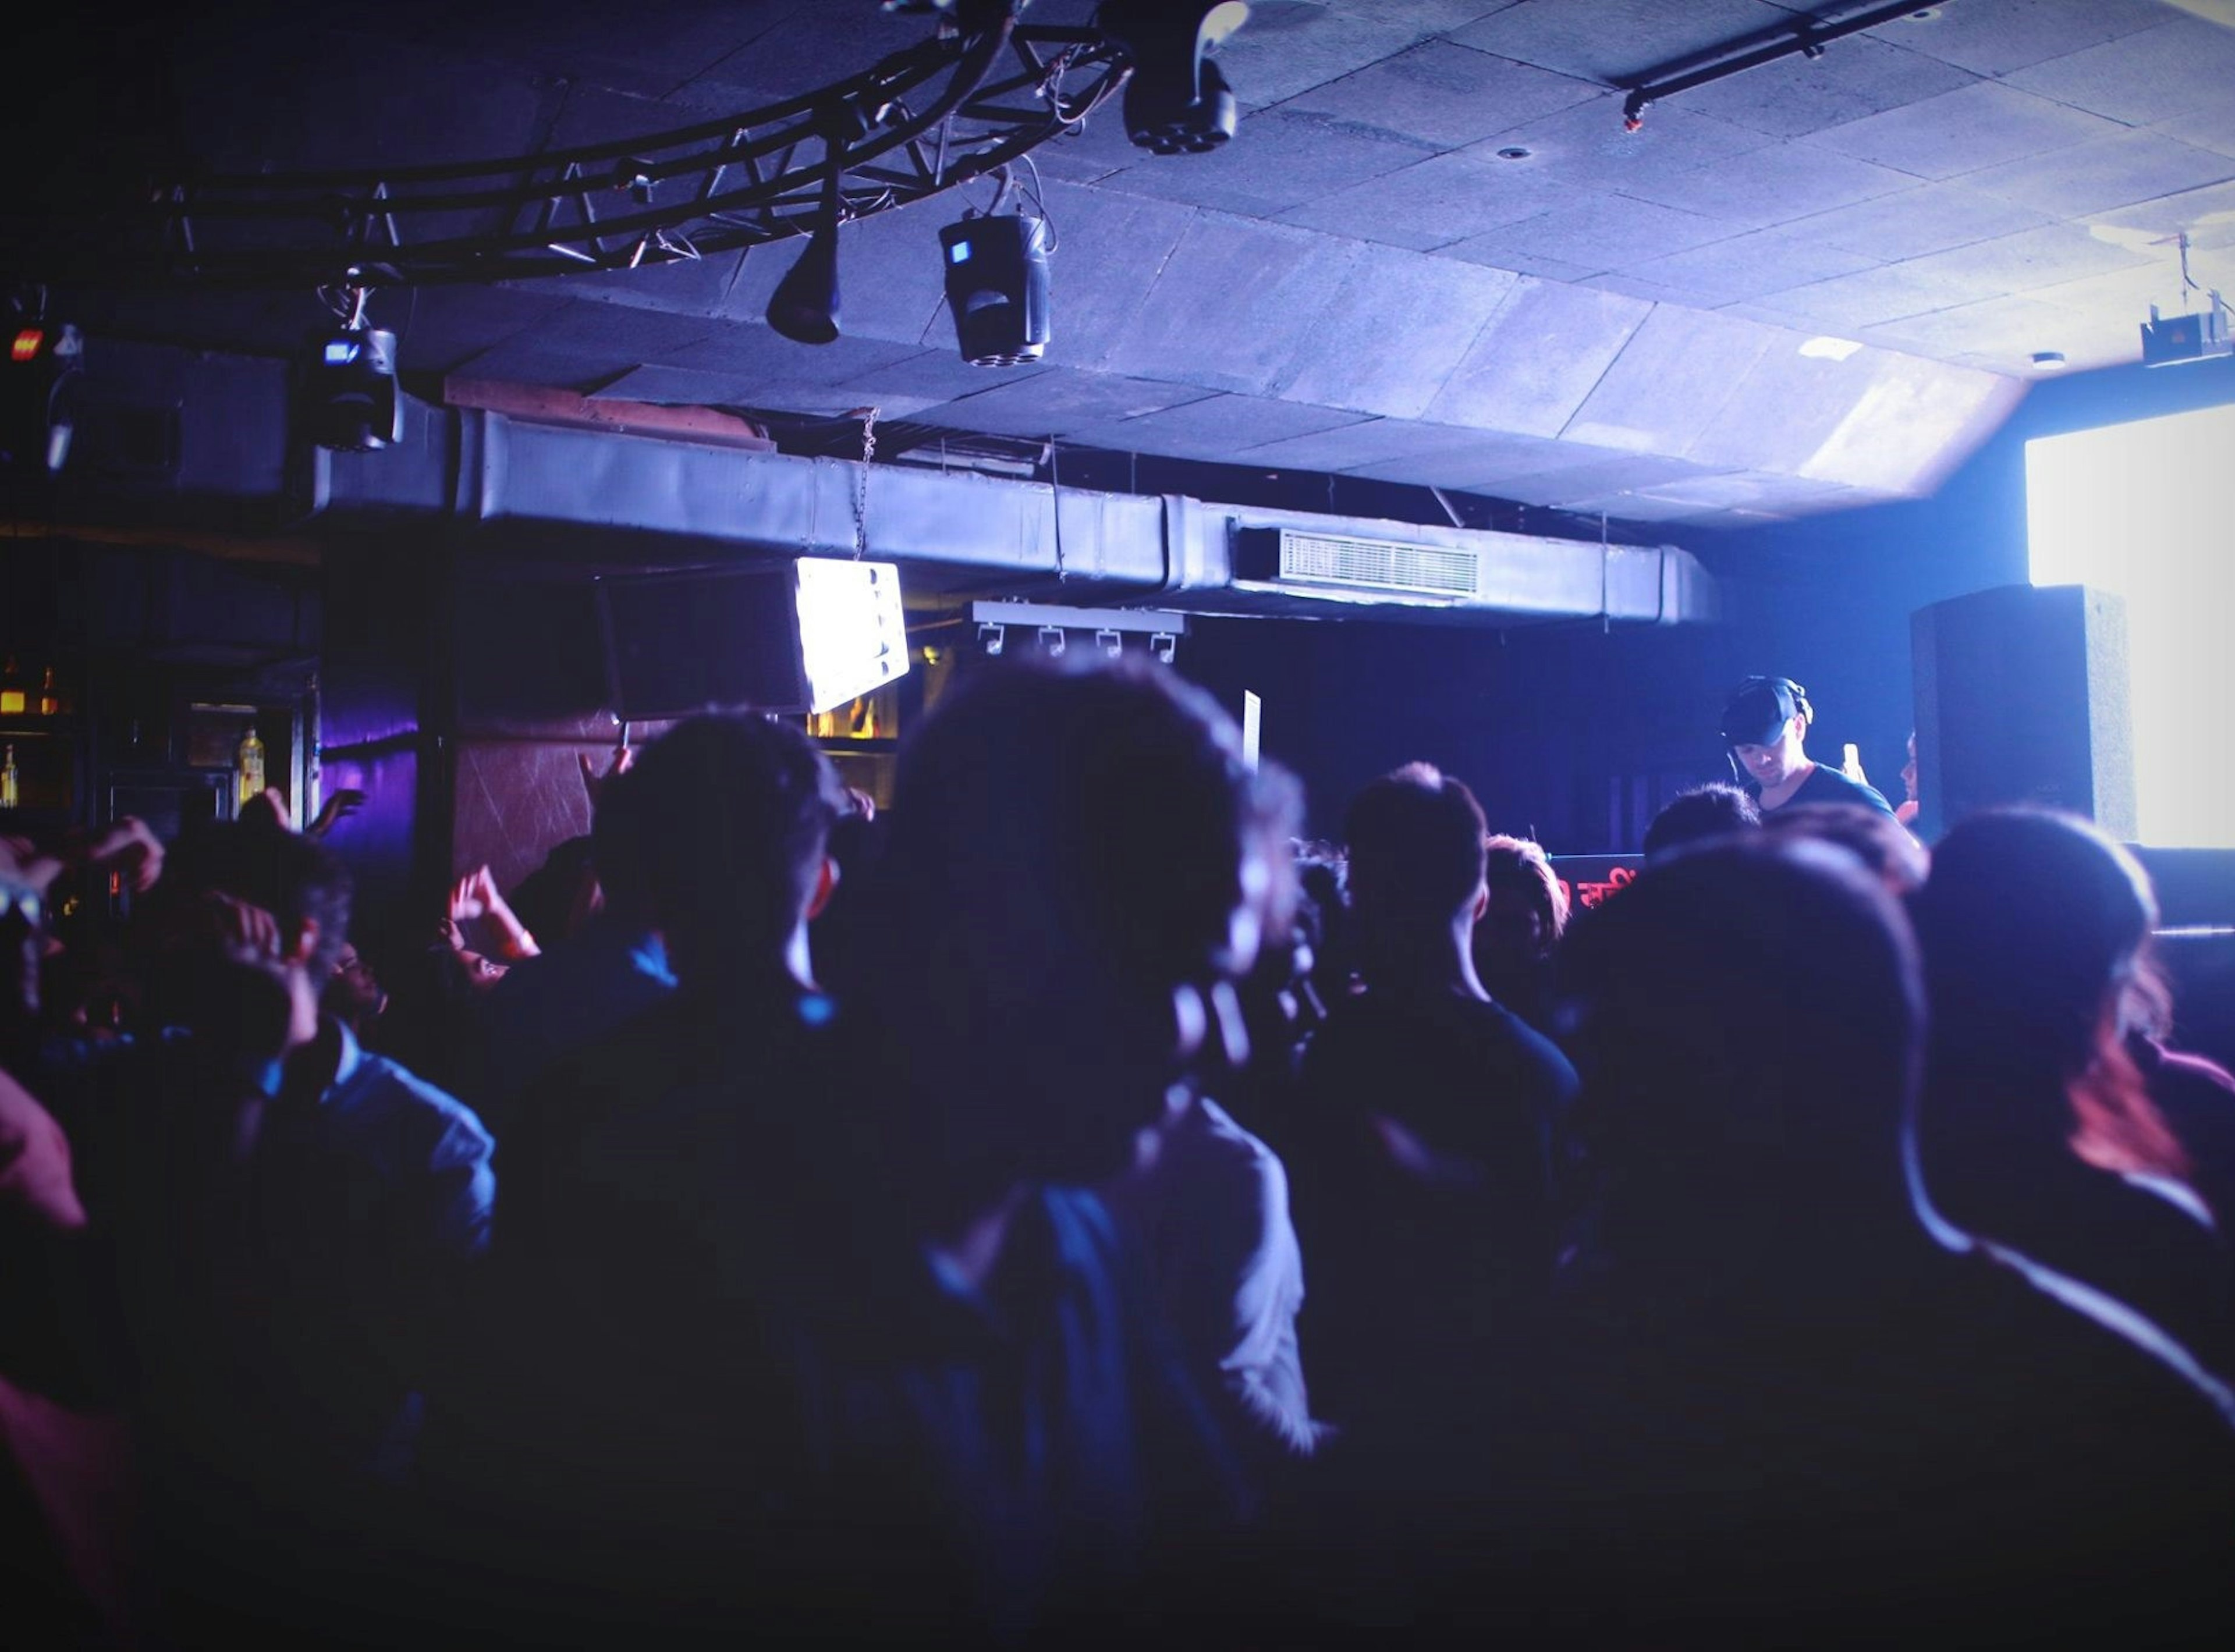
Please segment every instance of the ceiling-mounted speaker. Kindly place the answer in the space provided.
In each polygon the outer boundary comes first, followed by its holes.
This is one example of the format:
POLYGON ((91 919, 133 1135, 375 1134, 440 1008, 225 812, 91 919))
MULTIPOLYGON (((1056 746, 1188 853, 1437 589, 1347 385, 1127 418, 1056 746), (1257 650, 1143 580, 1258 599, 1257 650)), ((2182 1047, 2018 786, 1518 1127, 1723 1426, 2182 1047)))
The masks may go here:
POLYGON ((978 366, 1013 366, 1039 360, 1051 337, 1048 239, 1045 220, 1019 213, 969 217, 941 230, 946 292, 962 357, 978 366))

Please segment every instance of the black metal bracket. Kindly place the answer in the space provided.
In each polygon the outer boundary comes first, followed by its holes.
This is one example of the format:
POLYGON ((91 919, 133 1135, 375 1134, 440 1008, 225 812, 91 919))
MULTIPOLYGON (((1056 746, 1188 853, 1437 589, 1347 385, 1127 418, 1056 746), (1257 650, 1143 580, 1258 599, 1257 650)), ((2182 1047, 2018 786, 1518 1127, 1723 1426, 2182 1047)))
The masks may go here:
POLYGON ((1622 109, 1624 129, 1634 132, 1642 128, 1644 109, 1666 98, 1794 55, 1812 59, 1822 57, 1829 43, 1922 10, 1917 0, 1904 0, 1903 3, 1882 4, 1848 17, 1829 21, 1814 17, 1803 18, 1784 37, 1663 79, 1651 74, 1628 89, 1622 109))

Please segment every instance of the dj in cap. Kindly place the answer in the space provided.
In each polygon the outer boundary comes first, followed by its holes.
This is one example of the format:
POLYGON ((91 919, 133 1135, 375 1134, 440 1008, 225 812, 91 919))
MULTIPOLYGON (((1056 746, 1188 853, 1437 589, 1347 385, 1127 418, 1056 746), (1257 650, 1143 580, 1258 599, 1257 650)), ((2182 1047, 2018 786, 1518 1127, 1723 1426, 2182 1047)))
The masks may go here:
POLYGON ((1853 803, 1893 813, 1884 797, 1876 789, 1809 759, 1803 749, 1805 735, 1814 717, 1803 687, 1783 677, 1751 677, 1740 685, 1722 713, 1721 731, 1733 764, 1765 813, 1794 804, 1853 803))

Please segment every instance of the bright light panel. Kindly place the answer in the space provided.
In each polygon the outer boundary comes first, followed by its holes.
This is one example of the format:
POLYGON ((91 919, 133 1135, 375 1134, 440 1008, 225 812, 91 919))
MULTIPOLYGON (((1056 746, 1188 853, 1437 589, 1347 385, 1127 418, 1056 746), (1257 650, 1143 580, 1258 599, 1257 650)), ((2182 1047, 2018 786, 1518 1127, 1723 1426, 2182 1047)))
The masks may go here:
POLYGON ((2150 846, 2235 848, 2235 773, 2229 765, 2227 731, 2235 715, 2235 405, 2029 441, 2026 456, 2030 580, 2036 586, 2081 584, 2120 594, 2126 602, 2139 840, 2150 846))
POLYGON ((809 687, 809 709, 820 712, 841 706, 908 672, 908 651, 898 567, 891 563, 802 558, 796 563, 796 595, 803 666, 809 687))

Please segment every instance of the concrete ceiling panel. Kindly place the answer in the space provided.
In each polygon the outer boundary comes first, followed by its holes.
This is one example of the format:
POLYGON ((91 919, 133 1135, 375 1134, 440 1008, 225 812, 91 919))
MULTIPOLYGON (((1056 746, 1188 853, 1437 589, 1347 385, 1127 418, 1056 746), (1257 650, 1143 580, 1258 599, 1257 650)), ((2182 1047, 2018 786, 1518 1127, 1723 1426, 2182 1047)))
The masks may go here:
MULTIPOLYGON (((780 384, 842 384, 856 376, 891 366, 921 353, 912 345, 847 334, 826 345, 808 345, 787 338, 764 324, 732 325, 679 348, 648 356, 647 365, 780 384)), ((859 397, 845 400, 844 405, 857 404, 859 397)))
POLYGON ((1672 457, 1685 454, 1756 362, 1781 335, 1756 323, 1662 305, 1648 313, 1561 433, 1563 436, 1604 447, 1672 457))
POLYGON ((1444 249, 1444 254, 1561 278, 1632 269, 1640 264, 1730 237, 1732 226, 1723 221, 1615 193, 1593 198, 1488 232, 1444 249), (1529 259, 1558 267, 1541 270, 1513 260, 1529 259))
POLYGON ((2235 157, 2188 145, 2151 131, 2128 131, 2039 156, 2030 156, 1968 175, 1964 181, 1972 187, 2038 209, 2073 217, 2173 195, 2235 177, 2235 157))
POLYGON ((1811 139, 1804 138, 1747 152, 1727 161, 1701 166, 1669 177, 1643 180, 1629 191, 1659 204, 1727 220, 1740 228, 1760 228, 1907 188, 1913 181, 1908 174, 1837 154, 1811 139))
POLYGON ((1499 492, 1506 479, 1604 459, 1604 451, 1554 439, 1495 432, 1477 432, 1447 442, 1375 462, 1366 473, 1381 480, 1469 491, 1499 492))
POLYGON ((1481 433, 1410 420, 1374 419, 1264 443, 1242 450, 1234 462, 1255 466, 1334 472, 1380 472, 1375 467, 1399 466, 1464 450, 1482 439, 1481 433))
POLYGON ((1431 40, 1294 98, 1281 107, 1381 130, 1436 149, 1462 147, 1544 115, 1603 95, 1603 87, 1441 40, 1431 40))
POLYGON ((1558 435, 1651 311, 1649 304, 1619 295, 1523 277, 1500 311, 1487 324, 1427 411, 1433 418, 1449 423, 1548 436, 1558 435))
POLYGON ((1686 455, 1704 465, 1790 475, 1799 473, 1840 427, 1876 381, 1880 367, 1878 352, 1860 347, 1859 342, 1780 331, 1703 425, 1686 455), (1801 353, 1812 341, 1813 353, 1801 353))
POLYGON ((1567 192, 1556 181, 1484 154, 1453 150, 1355 187, 1329 194, 1281 214, 1282 221, 1349 237, 1421 251, 1432 250, 1496 226, 1540 214, 1567 199, 1567 192))
POLYGON ((1230 462, 1252 448, 1363 422, 1357 413, 1267 397, 1218 393, 1124 420, 1080 426, 1067 439, 1082 445, 1156 455, 1230 462))
POLYGON ((1773 145, 1773 139, 1675 102, 1649 110, 1640 130, 1625 129, 1622 95, 1610 89, 1596 99, 1524 122, 1458 153, 1475 158, 1497 158, 1501 150, 1526 149, 1526 157, 1507 161, 1515 174, 1538 186, 1557 185, 1563 193, 1547 206, 1572 205, 1584 193, 1618 191, 1635 196, 1644 193, 1644 186, 1688 175, 1701 167, 1722 164, 1773 145))
POLYGON ((1137 163, 1099 180, 1098 187, 1175 200, 1254 217, 1268 217, 1404 169, 1432 154, 1432 148, 1353 124, 1279 109, 1249 116, 1249 141, 1235 141, 1204 154, 1160 156, 1141 153, 1137 163))
MULTIPOLYGON (((1100 369, 1122 331, 1145 301, 1160 271, 1195 218, 1191 209, 1170 202, 1109 191, 1050 183, 1043 192, 1054 243, 1049 263, 1051 338, 1046 358, 1055 364, 1100 369)), ((937 327, 951 334, 951 324, 942 313, 937 327)))
POLYGON ((2022 397, 2025 385, 2012 378, 1890 353, 1878 359, 1874 381, 1851 413, 1798 473, 1806 477, 1917 496, 1930 493, 2001 423, 2022 397))
POLYGON ((1690 0, 1678 7, 1660 0, 1607 0, 1592 5, 1533 3, 1513 7, 1454 30, 1451 37, 1459 43, 1581 79, 1613 86, 1630 83, 1639 75, 1691 55, 1713 51, 1732 40, 1753 32, 1791 26, 1789 12, 1763 0, 1690 0))
POLYGON ((1222 67, 1245 111, 1280 102, 1404 50, 1420 41, 1465 25, 1521 0, 1283 0, 1264 4, 1260 1, 1245 26, 1219 49, 1222 67))
POLYGON ((1274 389, 1286 399, 1391 416, 1417 417, 1425 411, 1487 322, 1512 292, 1518 276, 1454 259, 1363 244, 1351 264, 1342 286, 1274 389))
POLYGON ((1194 219, 1160 272, 1144 303, 1120 333, 1107 359, 1111 370, 1134 376, 1242 393, 1265 393, 1312 338, 1360 249, 1357 244, 1300 229, 1205 213, 1194 219))
POLYGON ((1943 180, 2028 157, 2041 156, 2122 130, 2118 123, 1995 82, 1976 82, 1959 89, 1824 131, 1817 140, 1827 149, 1931 180, 1943 180))
POLYGON ((421 289, 404 300, 401 316, 390 314, 390 298, 376 298, 370 311, 377 324, 391 328, 398 336, 399 364, 403 370, 447 372, 503 338, 531 330, 567 302, 563 297, 500 288, 446 285, 421 289))
POLYGON ((1863 36, 1830 43, 1818 60, 1795 55, 1703 87, 1684 95, 1700 112, 1777 138, 1792 138, 1819 132, 1946 94, 1975 82, 1970 72, 1863 36))
POLYGON ((2235 82, 2235 32, 2196 17, 2180 16, 2160 26, 2017 70, 2008 76, 2008 83, 2133 126, 2174 119, 2192 110, 2223 107, 2235 82))
POLYGON ((1973 190, 1957 182, 1920 186, 1794 220, 1794 228, 1806 227, 1822 246, 1867 255, 1884 262, 1897 262, 2055 222, 2056 217, 1973 190))
POLYGON ((1879 261, 1865 254, 1825 245, 1805 223, 1782 225, 1729 238, 1681 252, 1628 266, 1622 273, 1684 295, 1685 302, 1708 308, 1750 298, 1808 279, 1824 279, 1872 267, 1879 261))
POLYGON ((1930 18, 1901 17, 1869 32, 1883 42, 1995 78, 2164 23, 2169 13, 2157 0, 1962 0, 1957 3, 1931 9, 1930 18))
POLYGON ((2150 263, 2149 254, 2095 236, 2079 225, 2055 224, 1911 260, 1900 267, 1928 279, 1950 281, 1963 289, 1962 301, 2003 292, 2020 292, 2150 263))
POLYGON ((1682 459, 1657 455, 1635 454, 1577 464, 1571 467, 1499 480, 1494 490, 1500 495, 1523 502, 1557 508, 1588 503, 1590 509, 1609 496, 1656 489, 1664 485, 1720 474, 1682 459))
POLYGON ((1202 397, 1195 387, 1056 368, 995 384, 944 405, 940 420, 968 429, 1022 437, 1066 436, 1078 428, 1123 420, 1202 397))

